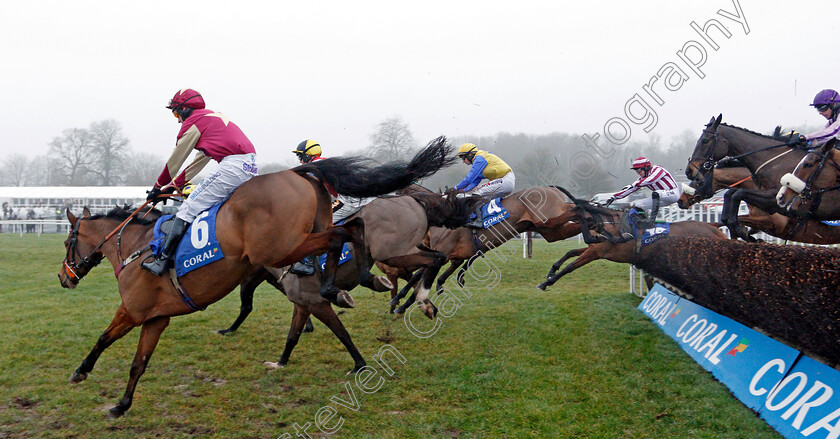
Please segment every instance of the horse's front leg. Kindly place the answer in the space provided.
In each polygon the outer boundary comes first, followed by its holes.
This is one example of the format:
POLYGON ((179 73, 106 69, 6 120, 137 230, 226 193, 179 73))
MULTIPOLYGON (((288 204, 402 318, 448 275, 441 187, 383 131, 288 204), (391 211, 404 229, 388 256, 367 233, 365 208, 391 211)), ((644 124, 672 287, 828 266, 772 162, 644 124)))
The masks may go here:
POLYGON ((551 279, 565 262, 569 259, 573 257, 577 257, 581 255, 588 247, 582 247, 584 248, 575 249, 568 252, 560 259, 553 264, 546 278, 547 280, 551 279))
POLYGON ((102 352, 114 342, 128 333, 137 325, 128 317, 128 314, 123 305, 120 305, 110 325, 99 338, 92 350, 70 377, 69 382, 74 384, 85 380, 94 367, 95 364, 102 352))
POLYGON ((131 407, 133 400, 133 395, 140 378, 145 371, 149 360, 159 340, 160 336, 169 323, 170 317, 156 317, 144 323, 142 327, 141 334, 136 353, 130 369, 130 376, 124 396, 116 406, 110 409, 109 413, 109 417, 114 418, 120 417, 131 407))
POLYGON ((441 294, 443 290, 443 286, 447 279, 464 263, 464 259, 455 259, 450 261, 450 266, 438 277, 436 285, 436 290, 437 294, 441 294))
POLYGON ((259 285, 270 278, 274 278, 273 274, 264 268, 260 268, 255 272, 248 276, 240 285, 240 314, 229 328, 216 331, 220 334, 224 335, 231 334, 237 330, 251 312, 253 307, 253 296, 254 292, 259 285))
POLYGON ((419 268, 421 269, 416 270, 409 281, 407 283, 390 302, 389 304, 393 307, 399 304, 400 300, 404 298, 415 284, 422 278, 424 272, 424 268, 419 268))

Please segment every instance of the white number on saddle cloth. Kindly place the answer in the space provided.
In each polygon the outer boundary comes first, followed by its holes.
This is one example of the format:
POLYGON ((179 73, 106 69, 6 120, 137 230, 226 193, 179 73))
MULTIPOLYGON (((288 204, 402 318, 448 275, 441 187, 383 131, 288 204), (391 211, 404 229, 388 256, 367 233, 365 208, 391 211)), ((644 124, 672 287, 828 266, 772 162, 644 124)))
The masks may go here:
POLYGON ((497 205, 497 201, 500 199, 494 199, 488 203, 487 210, 488 214, 492 215, 498 213, 502 211, 501 207, 497 205))
POLYGON ((666 228, 662 227, 654 227, 652 230, 651 236, 652 235, 654 235, 666 232, 667 230, 666 228))
POLYGON ((190 237, 192 245, 196 249, 203 249, 207 244, 210 237, 209 226, 205 219, 209 214, 207 210, 198 215, 192 224, 190 237))

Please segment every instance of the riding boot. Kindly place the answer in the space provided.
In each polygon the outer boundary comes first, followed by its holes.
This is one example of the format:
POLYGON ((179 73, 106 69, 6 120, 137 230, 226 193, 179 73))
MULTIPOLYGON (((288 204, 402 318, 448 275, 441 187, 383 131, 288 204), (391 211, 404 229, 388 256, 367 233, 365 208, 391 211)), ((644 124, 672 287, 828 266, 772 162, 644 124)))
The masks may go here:
POLYGON ((306 257, 300 261, 293 264, 290 269, 290 273, 301 276, 305 276, 314 275, 316 267, 315 256, 310 255, 306 257))
POLYGON ((163 275, 170 266, 170 262, 181 239, 184 234, 191 224, 179 218, 174 217, 171 228, 164 241, 160 254, 150 261, 144 261, 140 266, 158 276, 163 275))
POLYGON ((475 206, 473 213, 474 217, 470 219, 470 221, 464 225, 465 227, 477 229, 484 229, 484 226, 482 218, 482 206, 483 205, 479 204, 475 206))

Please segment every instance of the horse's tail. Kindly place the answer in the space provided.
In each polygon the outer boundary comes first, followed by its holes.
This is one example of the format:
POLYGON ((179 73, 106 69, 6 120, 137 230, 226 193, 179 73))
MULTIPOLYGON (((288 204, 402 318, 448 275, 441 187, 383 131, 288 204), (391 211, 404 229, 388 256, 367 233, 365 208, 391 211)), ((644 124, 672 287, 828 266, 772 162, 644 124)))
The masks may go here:
POLYGON ((408 162, 400 161, 379 165, 366 157, 339 157, 316 161, 291 169, 300 175, 312 173, 329 184, 340 194, 359 198, 383 195, 408 186, 414 182, 432 175, 441 169, 455 163, 459 159, 452 154, 454 150, 443 135, 432 141, 408 162))
POLYGON ((446 197, 435 193, 416 192, 406 195, 411 197, 421 205, 425 210, 429 226, 436 227, 444 227, 452 229, 463 227, 470 221, 470 214, 480 205, 487 200, 481 197, 474 197, 456 198, 454 191, 450 191, 446 197))
POLYGON ((561 186, 553 185, 553 187, 564 193, 576 206, 576 207, 593 216, 597 223, 603 223, 603 216, 612 216, 617 212, 614 210, 594 205, 587 201, 575 198, 570 192, 561 186))

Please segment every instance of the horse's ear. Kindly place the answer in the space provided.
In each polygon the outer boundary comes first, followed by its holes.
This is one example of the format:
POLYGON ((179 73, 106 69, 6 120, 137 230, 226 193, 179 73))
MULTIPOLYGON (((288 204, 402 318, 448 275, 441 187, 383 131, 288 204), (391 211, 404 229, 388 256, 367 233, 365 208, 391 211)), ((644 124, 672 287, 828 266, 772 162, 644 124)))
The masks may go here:
POLYGON ((715 126, 721 125, 720 124, 722 120, 722 112, 715 120, 715 126))
POLYGON ((835 146, 837 138, 831 138, 830 140, 825 143, 821 146, 821 151, 823 154, 828 152, 832 150, 835 146))
POLYGON ((83 209, 82 216, 83 217, 91 216, 91 212, 88 207, 84 207, 83 209))
POLYGON ((78 220, 78 218, 73 214, 69 208, 65 210, 67 211, 66 212, 67 218, 71 225, 75 225, 75 224, 78 220))

